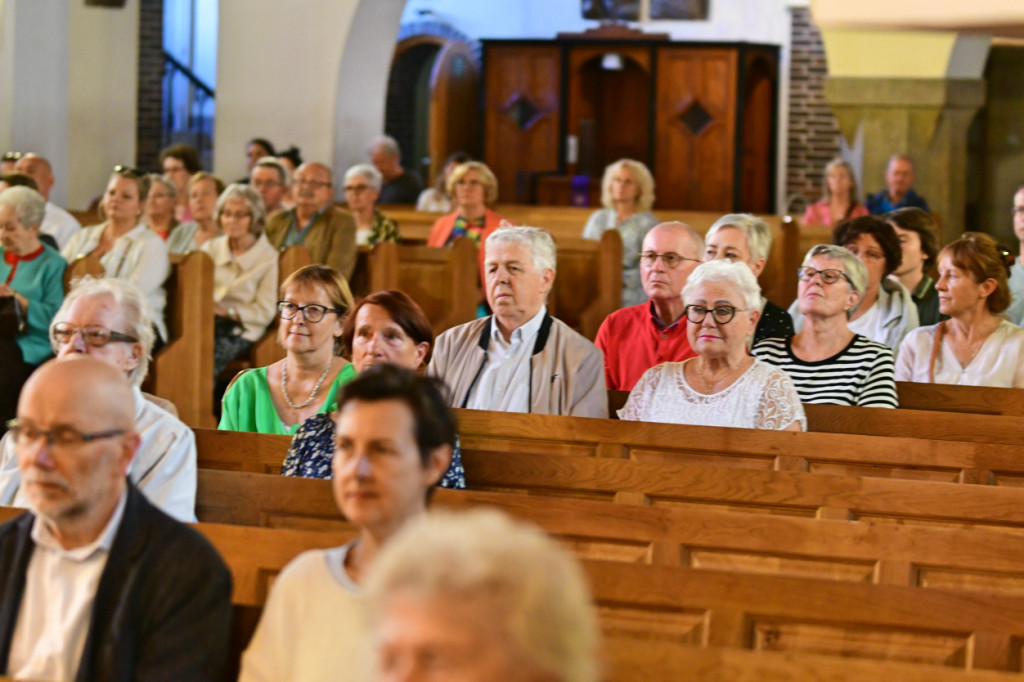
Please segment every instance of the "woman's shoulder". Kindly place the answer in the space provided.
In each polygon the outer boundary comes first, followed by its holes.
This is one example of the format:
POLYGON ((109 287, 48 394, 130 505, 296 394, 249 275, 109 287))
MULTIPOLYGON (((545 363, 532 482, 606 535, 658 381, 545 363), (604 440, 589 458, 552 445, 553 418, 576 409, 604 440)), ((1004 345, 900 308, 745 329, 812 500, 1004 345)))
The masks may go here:
POLYGON ((1008 340, 1012 340, 1019 343, 1024 343, 1024 329, 1005 319, 1002 319, 994 332, 1008 340))
POLYGON ((752 383, 762 385, 766 385, 774 383, 780 383, 793 384, 791 377, 784 370, 757 357, 754 357, 752 365, 747 371, 744 376, 752 383))

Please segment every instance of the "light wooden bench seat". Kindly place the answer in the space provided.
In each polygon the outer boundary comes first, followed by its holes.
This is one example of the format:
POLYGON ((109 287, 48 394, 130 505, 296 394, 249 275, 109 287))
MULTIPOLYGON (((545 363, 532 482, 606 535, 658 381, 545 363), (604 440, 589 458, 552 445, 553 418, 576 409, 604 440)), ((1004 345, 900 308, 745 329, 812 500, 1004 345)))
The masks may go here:
POLYGON ((864 434, 886 437, 904 437, 927 438, 942 442, 960 442, 977 444, 993 450, 998 445, 1024 445, 1024 417, 991 415, 987 414, 943 413, 927 410, 900 409, 896 410, 872 410, 854 407, 827 405, 806 405, 805 409, 810 431, 838 434, 864 434))

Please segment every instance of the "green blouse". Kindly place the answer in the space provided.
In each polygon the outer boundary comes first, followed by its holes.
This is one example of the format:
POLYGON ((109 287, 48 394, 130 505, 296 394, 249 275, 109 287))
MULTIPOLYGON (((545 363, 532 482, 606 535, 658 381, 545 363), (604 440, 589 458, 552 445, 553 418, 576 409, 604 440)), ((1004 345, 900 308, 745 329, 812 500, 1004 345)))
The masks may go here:
MULTIPOLYGON (((286 428, 276 410, 271 396, 267 379, 267 366, 245 372, 237 378, 225 395, 222 404, 222 415, 218 428, 222 430, 241 431, 283 435, 294 435, 298 424, 286 428)), ((349 362, 339 373, 330 388, 327 398, 320 410, 320 414, 337 410, 337 394, 341 386, 354 379, 357 373, 353 365, 349 362)))

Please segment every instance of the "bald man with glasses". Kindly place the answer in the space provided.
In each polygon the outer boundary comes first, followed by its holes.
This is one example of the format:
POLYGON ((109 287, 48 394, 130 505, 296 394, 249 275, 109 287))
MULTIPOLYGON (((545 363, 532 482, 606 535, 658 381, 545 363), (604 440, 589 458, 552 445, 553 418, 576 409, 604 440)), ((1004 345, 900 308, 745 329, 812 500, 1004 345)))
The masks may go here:
POLYGON ((17 453, 17 462, 31 512, 0 526, 0 671, 12 678, 50 680, 217 680, 224 672, 231 622, 231 580, 229 571, 211 545, 200 534, 159 511, 126 477, 141 439, 136 426, 133 389, 123 374, 110 364, 94 358, 79 356, 46 363, 27 381, 19 400, 17 419, 9 425, 17 453))

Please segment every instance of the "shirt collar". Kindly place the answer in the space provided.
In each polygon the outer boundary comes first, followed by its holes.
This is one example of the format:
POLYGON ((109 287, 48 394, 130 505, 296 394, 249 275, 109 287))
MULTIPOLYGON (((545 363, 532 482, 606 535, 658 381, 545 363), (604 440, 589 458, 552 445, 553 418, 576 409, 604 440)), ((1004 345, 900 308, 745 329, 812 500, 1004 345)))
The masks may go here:
POLYGON ((37 515, 33 524, 31 535, 33 542, 38 546, 55 552, 72 561, 80 563, 92 558, 97 552, 109 552, 113 544, 118 529, 124 514, 128 492, 126 487, 122 494, 114 511, 103 530, 95 540, 87 545, 69 550, 64 549, 52 531, 49 525, 41 516, 37 515))
POLYGON ((921 280, 911 293, 913 299, 918 300, 923 298, 934 285, 935 281, 931 279, 929 275, 924 274, 921 280))
MULTIPOLYGON (((510 336, 509 343, 528 340, 534 338, 538 333, 544 318, 547 312, 546 305, 542 305, 538 313, 529 320, 514 330, 510 336)), ((491 322, 491 335, 492 343, 496 341, 505 343, 504 338, 498 326, 496 315, 492 315, 491 322)))

